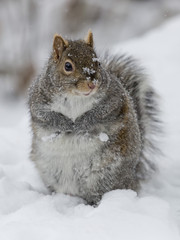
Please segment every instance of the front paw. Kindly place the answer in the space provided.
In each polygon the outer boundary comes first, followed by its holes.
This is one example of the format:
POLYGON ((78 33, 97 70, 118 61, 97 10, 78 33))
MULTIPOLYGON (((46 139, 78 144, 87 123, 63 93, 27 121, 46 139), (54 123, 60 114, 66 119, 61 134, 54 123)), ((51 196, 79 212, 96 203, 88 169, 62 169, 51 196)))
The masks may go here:
POLYGON ((72 120, 68 119, 65 123, 66 124, 61 125, 60 128, 62 131, 63 132, 68 133, 72 133, 74 130, 74 124, 72 120))
POLYGON ((88 129, 85 125, 75 125, 73 133, 74 132, 79 134, 83 134, 88 133, 89 130, 88 129))
POLYGON ((91 128, 90 124, 81 117, 82 118, 77 118, 76 122, 75 120, 74 128, 74 132, 77 133, 87 133, 90 129, 91 128))

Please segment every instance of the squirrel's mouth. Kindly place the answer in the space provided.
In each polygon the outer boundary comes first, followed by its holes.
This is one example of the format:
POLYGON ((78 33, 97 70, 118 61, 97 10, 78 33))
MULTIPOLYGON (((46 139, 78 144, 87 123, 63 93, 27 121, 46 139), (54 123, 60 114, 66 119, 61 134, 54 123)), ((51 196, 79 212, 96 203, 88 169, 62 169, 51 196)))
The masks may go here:
POLYGON ((85 83, 87 84, 81 83, 83 84, 78 84, 72 93, 73 93, 80 96, 89 96, 95 93, 98 87, 96 84, 90 83, 85 83))
POLYGON ((87 93, 83 93, 83 95, 88 96, 92 93, 93 89, 92 89, 87 93))
POLYGON ((95 94, 95 90, 93 89, 92 89, 87 92, 76 90, 72 92, 76 95, 83 96, 89 96, 93 94, 94 92, 95 94))

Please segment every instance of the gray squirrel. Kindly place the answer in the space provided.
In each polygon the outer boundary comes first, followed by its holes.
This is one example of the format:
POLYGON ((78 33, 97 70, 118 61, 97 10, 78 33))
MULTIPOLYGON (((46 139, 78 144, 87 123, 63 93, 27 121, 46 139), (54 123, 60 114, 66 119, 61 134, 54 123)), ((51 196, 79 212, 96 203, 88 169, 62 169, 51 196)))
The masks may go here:
POLYGON ((153 89, 148 83, 147 77, 134 59, 125 55, 112 57, 106 55, 100 60, 97 56, 93 44, 93 35, 90 30, 85 40, 67 40, 56 34, 54 37, 53 50, 47 63, 41 74, 32 84, 29 90, 29 98, 28 102, 31 118, 31 124, 33 135, 31 154, 31 158, 34 162, 46 186, 53 192, 62 193, 81 197, 89 204, 97 204, 101 199, 103 194, 109 191, 117 189, 131 189, 138 192, 142 181, 154 171, 155 165, 153 161, 153 155, 155 155, 155 148, 153 142, 153 135, 158 129, 156 94, 153 89))

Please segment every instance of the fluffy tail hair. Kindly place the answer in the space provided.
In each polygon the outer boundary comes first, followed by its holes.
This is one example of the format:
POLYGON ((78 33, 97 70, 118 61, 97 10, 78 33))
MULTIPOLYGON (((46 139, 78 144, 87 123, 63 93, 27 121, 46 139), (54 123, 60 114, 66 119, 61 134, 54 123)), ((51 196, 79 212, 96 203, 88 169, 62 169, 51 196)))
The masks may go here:
POLYGON ((137 61, 131 57, 125 55, 110 57, 107 53, 103 58, 104 66, 111 74, 115 75, 127 91, 132 99, 137 115, 139 127, 141 132, 143 149, 142 150, 140 162, 137 168, 138 177, 141 179, 146 179, 156 168, 155 157, 159 151, 157 147, 157 132, 160 132, 161 129, 160 125, 161 125, 158 117, 159 113, 157 101, 158 97, 153 88, 149 85, 147 76, 144 72, 142 68, 138 66, 137 61))

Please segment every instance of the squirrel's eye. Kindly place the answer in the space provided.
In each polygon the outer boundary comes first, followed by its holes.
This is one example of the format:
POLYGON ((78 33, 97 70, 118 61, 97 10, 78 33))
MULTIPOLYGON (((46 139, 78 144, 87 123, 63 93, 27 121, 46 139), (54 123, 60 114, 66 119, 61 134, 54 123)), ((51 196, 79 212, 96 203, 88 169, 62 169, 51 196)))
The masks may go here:
POLYGON ((69 72, 72 71, 73 71, 73 67, 71 63, 70 62, 66 62, 65 65, 65 70, 69 72))

